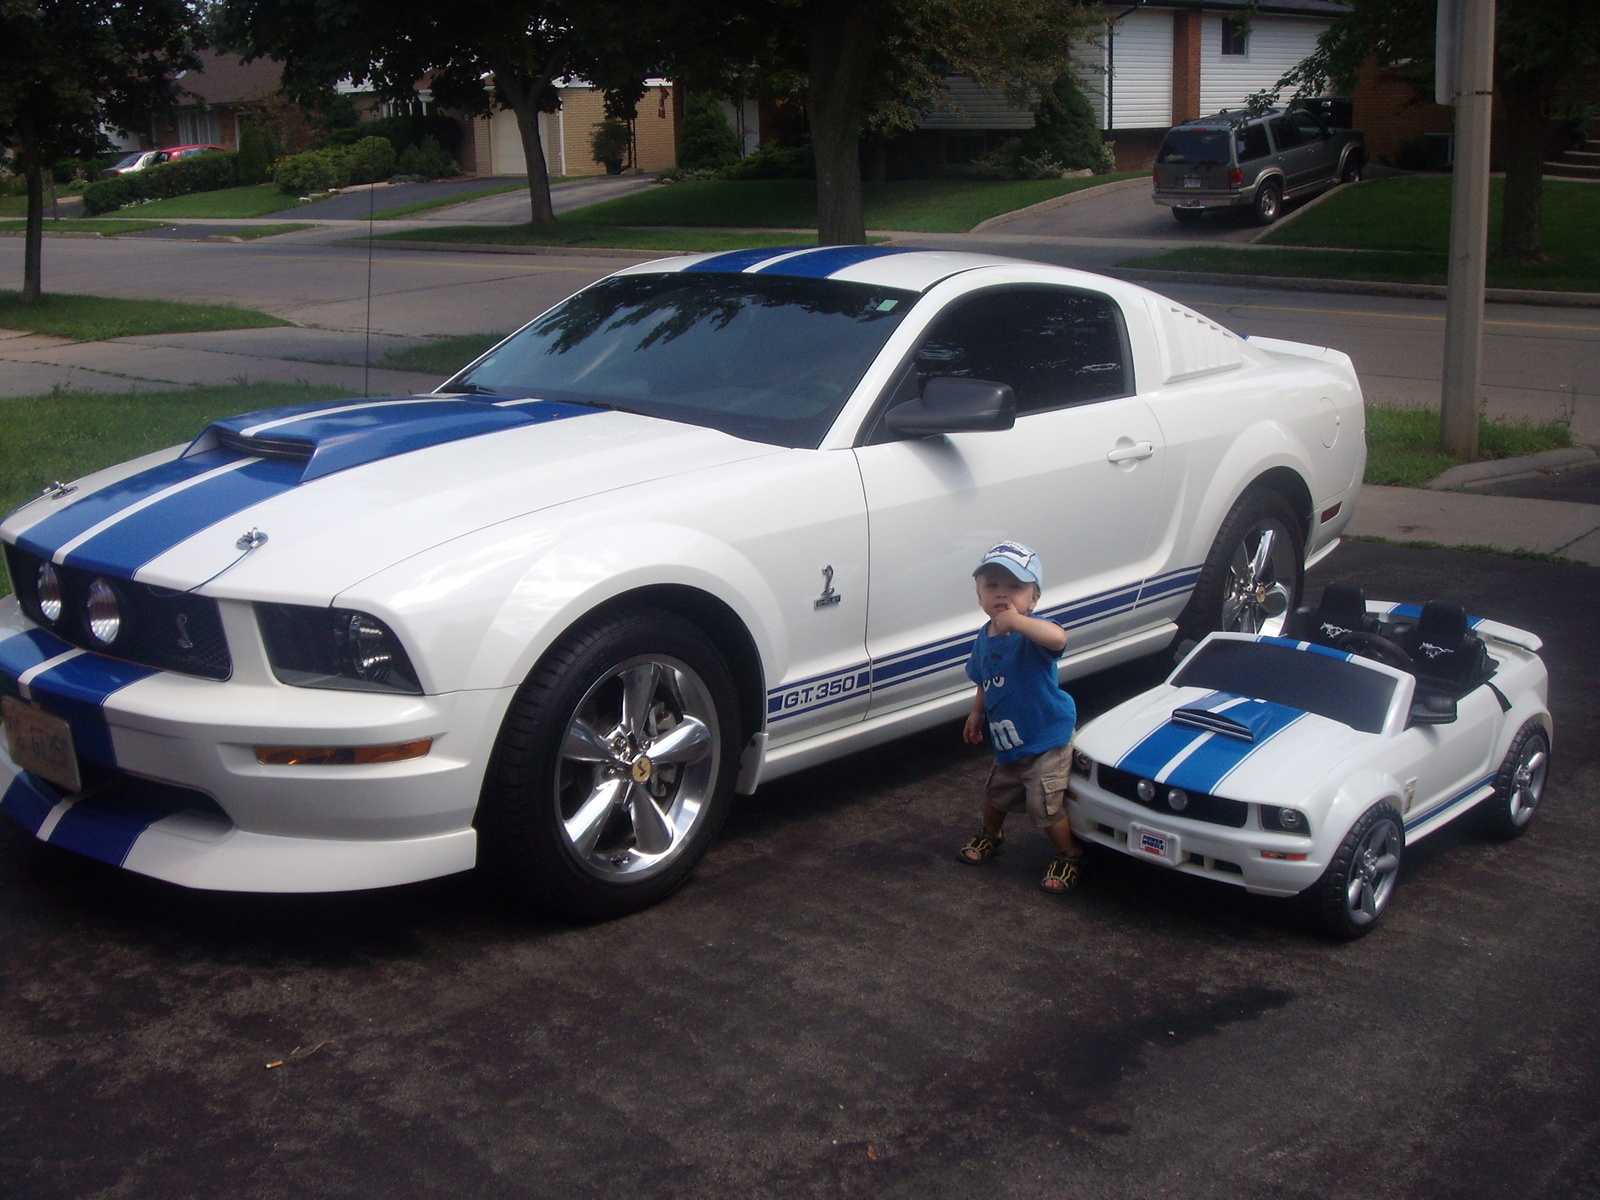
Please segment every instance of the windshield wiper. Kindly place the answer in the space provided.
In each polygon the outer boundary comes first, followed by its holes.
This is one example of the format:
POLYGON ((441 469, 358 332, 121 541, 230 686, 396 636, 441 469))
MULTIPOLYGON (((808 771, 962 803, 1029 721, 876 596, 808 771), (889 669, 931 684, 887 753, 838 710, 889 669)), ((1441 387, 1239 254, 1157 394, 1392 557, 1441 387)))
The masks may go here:
POLYGON ((499 396, 504 395, 497 391, 468 382, 457 385, 447 385, 446 394, 461 394, 499 396))

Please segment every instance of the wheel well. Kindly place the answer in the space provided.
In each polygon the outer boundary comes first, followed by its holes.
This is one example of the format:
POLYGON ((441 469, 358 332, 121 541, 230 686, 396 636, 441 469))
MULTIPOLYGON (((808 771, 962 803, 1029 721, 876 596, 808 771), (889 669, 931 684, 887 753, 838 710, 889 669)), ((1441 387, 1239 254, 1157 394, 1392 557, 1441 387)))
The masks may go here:
POLYGON ((1306 484, 1299 474, 1287 467, 1275 467, 1253 480, 1251 487, 1266 487, 1280 494, 1288 504, 1300 523, 1303 543, 1309 544, 1312 529, 1313 513, 1312 497, 1306 484))
POLYGON ((668 610, 697 626, 715 643, 722 652, 739 694, 740 713, 746 739, 764 727, 766 693, 759 652, 745 624, 729 606, 713 595, 690 586, 662 584, 637 589, 609 599, 598 611, 645 606, 668 610))

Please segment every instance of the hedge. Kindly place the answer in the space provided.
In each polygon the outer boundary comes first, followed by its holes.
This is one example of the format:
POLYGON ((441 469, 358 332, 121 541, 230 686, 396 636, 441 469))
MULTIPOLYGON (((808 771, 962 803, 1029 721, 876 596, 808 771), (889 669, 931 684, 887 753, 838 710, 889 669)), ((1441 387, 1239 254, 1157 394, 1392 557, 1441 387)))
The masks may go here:
POLYGON ((225 151, 214 151, 182 160, 149 167, 89 185, 84 191, 84 207, 87 215, 96 215, 115 210, 140 201, 166 198, 233 187, 238 183, 237 154, 225 151))

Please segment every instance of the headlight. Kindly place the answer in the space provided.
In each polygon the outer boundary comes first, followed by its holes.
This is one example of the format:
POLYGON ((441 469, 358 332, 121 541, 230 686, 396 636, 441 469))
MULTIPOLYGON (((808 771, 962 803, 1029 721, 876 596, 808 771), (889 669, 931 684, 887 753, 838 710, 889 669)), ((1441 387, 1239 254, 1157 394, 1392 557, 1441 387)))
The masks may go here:
POLYGON ((60 620, 64 610, 64 604, 60 578, 54 566, 48 561, 44 561, 39 564, 35 581, 36 600, 40 614, 47 623, 54 625, 60 620))
POLYGON ((1309 821, 1303 811, 1275 806, 1261 805, 1261 824, 1264 829, 1273 830, 1300 836, 1307 836, 1310 832, 1309 821))
POLYGON ((1166 796, 1167 804, 1173 812, 1181 812, 1188 807, 1189 797, 1184 790, 1177 788, 1170 788, 1166 796))
POLYGON ((109 582, 103 577, 97 577, 90 583, 84 602, 84 624, 93 638, 102 645, 109 646, 115 642, 122 630, 123 618, 121 606, 117 593, 109 582))
POLYGON ((258 603, 254 606, 274 675, 282 682, 295 686, 420 694, 422 690, 406 652, 393 632, 375 616, 351 610, 294 605, 258 603))
POLYGON ((1157 795, 1157 787, 1153 781, 1145 779, 1140 779, 1137 784, 1135 789, 1139 800, 1147 804, 1152 803, 1157 795))

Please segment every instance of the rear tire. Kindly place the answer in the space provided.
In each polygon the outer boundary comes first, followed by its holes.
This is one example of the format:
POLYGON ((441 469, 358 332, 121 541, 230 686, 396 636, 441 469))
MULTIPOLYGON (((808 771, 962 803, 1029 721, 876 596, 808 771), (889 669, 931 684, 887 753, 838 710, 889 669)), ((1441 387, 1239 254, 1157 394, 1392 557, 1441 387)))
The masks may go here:
POLYGON ((1364 160, 1359 153, 1352 152, 1346 159, 1341 170, 1339 183, 1353 183, 1360 182, 1363 176, 1364 160))
POLYGON ((1253 208, 1253 216, 1256 224, 1264 226, 1270 225, 1278 219, 1282 206, 1282 193, 1280 185, 1270 180, 1261 184, 1257 192, 1253 208))
POLYGON ((1398 875, 1404 844, 1403 824, 1399 813, 1389 802, 1381 802, 1368 809, 1348 831, 1319 880, 1299 895, 1304 913, 1313 926, 1324 934, 1345 941, 1369 934, 1388 907, 1398 883, 1398 875))
POLYGON ((1537 721, 1529 720, 1518 731, 1496 776, 1494 795, 1485 801, 1481 809, 1484 827, 1490 835, 1502 840, 1510 840, 1522 835, 1532 822, 1543 796, 1548 770, 1549 739, 1544 729, 1537 721))

